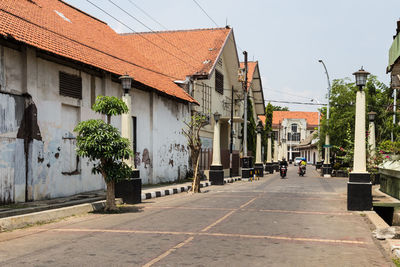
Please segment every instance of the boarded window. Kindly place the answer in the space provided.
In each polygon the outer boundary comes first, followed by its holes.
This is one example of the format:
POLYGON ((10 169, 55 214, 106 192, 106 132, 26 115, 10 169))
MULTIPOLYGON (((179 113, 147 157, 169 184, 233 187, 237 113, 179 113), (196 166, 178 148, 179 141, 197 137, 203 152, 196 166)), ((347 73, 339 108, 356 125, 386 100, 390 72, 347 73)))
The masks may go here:
POLYGON ((71 97, 79 99, 82 99, 82 78, 78 76, 69 74, 64 72, 59 72, 59 91, 60 95, 71 97))
POLYGON ((215 74, 215 87, 216 91, 222 94, 223 94, 224 88, 223 90, 224 86, 224 78, 223 74, 222 74, 218 71, 216 69, 215 74))

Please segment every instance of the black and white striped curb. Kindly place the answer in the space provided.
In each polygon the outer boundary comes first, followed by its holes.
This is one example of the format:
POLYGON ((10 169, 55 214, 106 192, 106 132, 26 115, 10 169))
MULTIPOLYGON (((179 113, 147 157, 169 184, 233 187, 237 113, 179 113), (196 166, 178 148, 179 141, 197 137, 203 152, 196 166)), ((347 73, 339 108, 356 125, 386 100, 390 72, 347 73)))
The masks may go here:
MULTIPOLYGON (((146 193, 142 193, 142 197, 141 195, 142 200, 143 200, 160 197, 170 195, 177 194, 183 192, 187 192, 191 187, 191 185, 186 185, 188 186, 183 186, 179 187, 164 189, 159 189, 155 191, 146 193)), ((211 185, 211 183, 209 182, 203 182, 201 183, 200 184, 200 188, 207 187, 211 185)))
MULTIPOLYGON (((191 185, 185 185, 187 186, 182 186, 173 188, 161 189, 156 189, 155 191, 144 193, 142 193, 141 199, 143 200, 161 197, 169 195, 177 194, 182 192, 186 192, 191 189, 191 185)), ((224 184, 228 183, 232 183, 238 181, 242 180, 241 179, 240 177, 235 177, 237 178, 225 178, 224 180, 224 184)), ((201 182, 200 185, 201 188, 210 186, 213 184, 210 182, 201 182)))

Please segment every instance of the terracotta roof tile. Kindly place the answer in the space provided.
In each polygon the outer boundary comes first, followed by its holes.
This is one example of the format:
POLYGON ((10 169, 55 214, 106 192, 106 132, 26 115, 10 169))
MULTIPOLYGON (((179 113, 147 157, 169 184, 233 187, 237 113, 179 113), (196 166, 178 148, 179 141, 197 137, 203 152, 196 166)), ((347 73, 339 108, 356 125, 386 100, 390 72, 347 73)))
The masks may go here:
POLYGON ((318 112, 312 112, 292 111, 274 111, 273 114, 273 119, 272 124, 276 126, 282 123, 283 119, 306 119, 308 127, 309 126, 317 126, 318 124, 318 112))
POLYGON ((125 39, 112 30, 108 25, 76 9, 61 1, 53 0, 2 0, 0 4, 0 34, 12 38, 43 50, 105 70, 118 75, 128 73, 136 80, 157 90, 168 95, 190 102, 196 102, 190 95, 174 83, 175 78, 164 74, 138 51, 128 45, 125 39))
POLYGON ((130 41, 131 46, 140 51, 146 58, 165 72, 172 76, 176 77, 183 80, 189 75, 200 74, 209 74, 218 58, 220 52, 232 29, 228 28, 212 28, 208 29, 201 29, 153 32, 145 33, 141 33, 121 34, 124 38, 130 41), (172 53, 175 57, 169 54, 162 52, 157 46, 163 47, 172 53))
MULTIPOLYGON (((247 75, 248 81, 248 89, 249 89, 252 82, 252 81, 254 74, 255 69, 258 63, 259 62, 248 61, 248 71, 247 75)), ((240 62, 240 68, 244 68, 244 62, 240 62)))

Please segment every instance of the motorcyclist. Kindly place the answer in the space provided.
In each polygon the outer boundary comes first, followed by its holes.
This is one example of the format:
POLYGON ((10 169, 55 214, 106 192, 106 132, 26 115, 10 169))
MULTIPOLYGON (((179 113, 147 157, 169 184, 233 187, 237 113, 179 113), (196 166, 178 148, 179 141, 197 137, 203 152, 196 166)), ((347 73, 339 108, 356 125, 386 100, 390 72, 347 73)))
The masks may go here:
POLYGON ((305 169, 307 164, 305 160, 303 159, 302 159, 299 164, 299 173, 304 172, 305 172, 305 169), (304 171, 301 169, 304 168, 304 171))
POLYGON ((285 167, 287 170, 288 164, 288 163, 285 158, 281 158, 283 159, 279 162, 280 175, 282 176, 282 167, 285 167))

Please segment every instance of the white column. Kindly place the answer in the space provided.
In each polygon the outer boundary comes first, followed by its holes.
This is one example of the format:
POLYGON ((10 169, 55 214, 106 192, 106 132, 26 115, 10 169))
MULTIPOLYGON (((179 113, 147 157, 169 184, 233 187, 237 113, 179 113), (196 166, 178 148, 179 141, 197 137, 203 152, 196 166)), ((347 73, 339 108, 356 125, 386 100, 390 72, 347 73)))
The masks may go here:
POLYGON ((279 157, 278 154, 278 141, 276 140, 274 140, 274 149, 273 162, 278 162, 279 157))
MULTIPOLYGON (((257 132, 256 141, 256 155, 255 164, 262 164, 263 162, 261 158, 261 132, 257 132)), ((269 146, 268 148, 268 153, 269 151, 269 146)))
POLYGON ((287 162, 288 158, 288 157, 287 153, 288 155, 287 151, 288 153, 287 148, 287 144, 285 141, 283 144, 282 142, 283 149, 283 153, 282 158, 283 156, 286 160, 287 162))
POLYGON ((375 149, 376 149, 375 132, 375 126, 374 122, 370 122, 369 125, 369 138, 368 140, 370 152, 370 158, 372 158, 374 157, 376 153, 375 149))
MULTIPOLYGON (((331 148, 327 147, 325 149, 325 157, 324 164, 330 164, 330 149, 331 148)), ((325 143, 325 145, 330 145, 330 138, 328 134, 326 134, 325 143)))
POLYGON ((269 136, 267 140, 267 163, 272 163, 272 138, 269 136))
POLYGON ((213 157, 212 164, 210 165, 217 166, 221 166, 220 151, 220 124, 218 120, 214 125, 213 145, 213 157))
POLYGON ((278 155, 278 159, 276 159, 280 161, 282 158, 283 152, 283 148, 282 144, 280 145, 279 146, 278 155))
MULTIPOLYGON (((132 138, 133 140, 132 133, 132 127, 131 108, 131 97, 129 93, 125 93, 122 97, 123 102, 127 105, 128 109, 128 112, 121 115, 121 136, 128 139, 130 144, 131 149, 132 147, 132 138)), ((127 160, 125 160, 125 163, 130 166, 132 166, 132 159, 130 158, 127 160)))
POLYGON ((357 90, 356 99, 356 107, 355 130, 354 153, 353 173, 367 173, 366 168, 366 146, 365 129, 366 131, 365 122, 366 110, 365 103, 366 105, 365 98, 365 92, 357 90))

